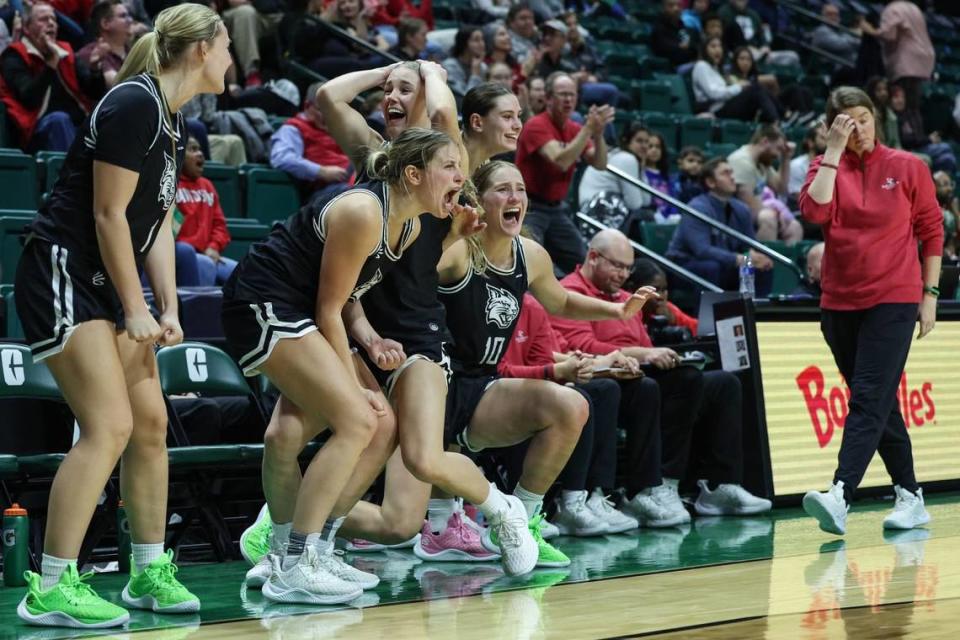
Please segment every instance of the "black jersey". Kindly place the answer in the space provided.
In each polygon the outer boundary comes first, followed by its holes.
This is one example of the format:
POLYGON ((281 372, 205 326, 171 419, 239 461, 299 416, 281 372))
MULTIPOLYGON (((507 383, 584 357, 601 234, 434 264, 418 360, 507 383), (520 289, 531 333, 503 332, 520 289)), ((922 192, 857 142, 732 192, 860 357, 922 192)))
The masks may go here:
POLYGON ((449 231, 451 224, 450 218, 440 219, 426 213, 420 216, 420 233, 415 243, 405 252, 392 271, 384 277, 383 285, 372 290, 363 300, 364 311, 372 327, 384 338, 395 340, 402 344, 407 355, 415 355, 449 340, 445 322, 446 312, 437 295, 438 283, 437 267, 442 253, 442 243, 449 231))
POLYGON ((33 233, 96 264, 102 264, 93 214, 93 162, 97 160, 136 172, 139 176, 135 191, 126 211, 136 261, 140 266, 151 248, 166 213, 174 203, 177 183, 185 146, 185 125, 181 113, 170 114, 156 79, 142 73, 119 84, 106 94, 80 128, 50 195, 30 226, 33 233))
POLYGON ((514 241, 514 260, 511 268, 503 270, 488 264, 485 274, 476 274, 471 267, 462 280, 449 286, 439 286, 439 298, 446 310, 448 325, 454 344, 450 351, 454 375, 481 376, 497 374, 497 367, 511 339, 519 317, 524 293, 528 290, 527 269, 521 240, 517 237, 514 241))
MULTIPOLYGON (((383 182, 371 182, 357 185, 347 191, 320 199, 302 208, 285 222, 276 224, 266 239, 253 245, 224 287, 225 297, 252 302, 270 301, 303 310, 312 316, 318 293, 318 282, 327 231, 326 215, 332 206, 342 198, 360 192, 372 195, 380 205, 382 216, 382 232, 380 241, 364 262, 349 301, 354 302, 383 279, 384 275, 400 257, 391 250, 388 238, 389 186, 383 182)), ((408 220, 402 228, 399 245, 401 249, 407 245, 414 230, 413 220, 408 220)))

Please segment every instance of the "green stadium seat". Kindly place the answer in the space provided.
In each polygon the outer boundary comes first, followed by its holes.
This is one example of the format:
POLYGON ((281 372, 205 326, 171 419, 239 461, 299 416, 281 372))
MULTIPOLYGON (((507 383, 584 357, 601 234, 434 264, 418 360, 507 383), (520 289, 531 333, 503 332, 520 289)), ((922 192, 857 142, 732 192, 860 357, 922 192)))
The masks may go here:
POLYGON ((62 152, 45 151, 41 151, 36 154, 37 162, 43 169, 43 177, 42 192, 47 194, 51 192, 66 158, 66 153, 62 152))
POLYGON ((632 83, 632 95, 635 102, 643 111, 654 111, 664 113, 670 113, 672 106, 672 96, 670 84, 662 81, 648 80, 643 80, 632 83))
POLYGON ((255 219, 268 225, 277 220, 284 220, 297 211, 300 206, 299 194, 296 186, 288 175, 284 172, 266 168, 253 168, 246 173, 246 217, 255 219))
POLYGON ((3 326, 0 331, 5 339, 12 340, 24 340, 25 338, 22 325, 16 311, 14 286, 9 285, 0 285, 0 297, 3 301, 4 314, 3 321, 3 326))
POLYGON ((24 226, 30 221, 31 217, 21 216, 0 216, 0 284, 13 284, 17 264, 22 253, 21 237, 24 226))
POLYGON ((0 153, 0 208, 7 209, 36 209, 38 202, 36 171, 36 162, 33 156, 18 153, 0 153))
POLYGON ((643 245, 648 248, 662 255, 666 253, 668 247, 677 228, 677 224, 662 224, 646 222, 641 224, 641 230, 643 238, 643 245))
MULTIPOLYGON (((771 295, 783 295, 792 293, 797 287, 800 281, 795 271, 778 261, 774 261, 773 276, 773 281, 771 295)), ((786 243, 782 241, 763 241, 764 245, 794 261, 796 260, 795 254, 796 245, 788 247, 786 243)))
POLYGON ((654 72, 653 76, 655 80, 670 84, 672 103, 671 113, 681 116, 693 113, 691 95, 683 76, 675 73, 668 73, 654 72))
POLYGON ((267 236, 270 231, 270 227, 255 221, 247 221, 239 224, 234 218, 233 220, 228 220, 228 230, 231 236, 231 241, 223 252, 224 256, 235 260, 239 260, 245 256, 252 244, 261 240, 267 236))
POLYGON ((678 116, 677 121, 679 128, 679 148, 687 146, 696 146, 702 149, 712 141, 714 123, 712 119, 693 116, 678 116))
POLYGON ((644 126, 651 131, 660 134, 665 140, 668 152, 672 153, 676 148, 678 136, 678 125, 675 119, 671 116, 664 113, 643 113, 641 119, 644 126))
POLYGON ((204 166, 203 175, 212 182, 217 192, 225 217, 240 217, 243 213, 241 203, 240 172, 236 167, 219 163, 207 162, 204 166))
POLYGON ((734 144, 739 146, 748 143, 756 128, 755 124, 736 120, 718 120, 719 138, 719 142, 734 144))
POLYGON ((709 143, 704 147, 704 151, 708 159, 715 157, 723 157, 725 158, 735 151, 739 145, 730 143, 709 143))

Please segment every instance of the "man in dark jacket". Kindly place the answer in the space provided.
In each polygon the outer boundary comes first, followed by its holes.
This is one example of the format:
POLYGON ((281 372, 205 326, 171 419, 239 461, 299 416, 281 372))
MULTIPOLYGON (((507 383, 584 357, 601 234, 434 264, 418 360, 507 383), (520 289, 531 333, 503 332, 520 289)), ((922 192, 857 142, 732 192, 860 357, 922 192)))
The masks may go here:
POLYGON ((655 22, 651 36, 651 48, 654 54, 668 59, 674 67, 697 60, 697 32, 684 27, 681 17, 680 0, 663 0, 663 9, 661 14, 655 22))

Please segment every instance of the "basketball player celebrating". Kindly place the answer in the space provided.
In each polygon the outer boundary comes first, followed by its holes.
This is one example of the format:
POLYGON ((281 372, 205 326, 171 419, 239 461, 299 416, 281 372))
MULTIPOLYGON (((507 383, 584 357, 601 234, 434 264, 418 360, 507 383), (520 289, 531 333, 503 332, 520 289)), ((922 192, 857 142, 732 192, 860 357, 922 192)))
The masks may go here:
MULTIPOLYGON (((650 287, 639 290, 626 303, 610 303, 565 290, 555 279, 551 258, 537 242, 519 237, 528 202, 522 177, 515 164, 495 160, 479 168, 473 177, 488 226, 477 236, 457 242, 444 252, 438 267, 440 300, 445 307, 454 343, 451 354, 454 373, 447 399, 446 438, 473 452, 513 445, 531 439, 515 494, 525 507, 529 530, 538 544, 538 566, 565 566, 570 559, 541 538, 542 498, 566 463, 579 438, 588 410, 586 400, 575 390, 544 380, 498 378, 497 368, 518 320, 523 294, 529 290, 551 314, 579 319, 632 318, 655 293, 650 287)), ((488 530, 483 541, 490 551, 503 546, 496 530, 488 530)), ((472 502, 473 496, 460 494, 472 502)))
POLYGON ((26 622, 42 625, 98 628, 122 625, 130 618, 126 610, 99 597, 78 573, 76 562, 85 531, 116 462, 121 459, 120 483, 130 520, 133 549, 130 579, 121 596, 128 606, 163 612, 196 612, 200 601, 176 580, 171 552, 164 553, 168 472, 166 446, 167 417, 157 372, 154 344, 171 345, 183 340, 177 311, 171 214, 186 134, 179 108, 197 94, 224 91, 223 76, 231 64, 228 34, 218 15, 204 6, 187 4, 165 9, 156 18, 155 31, 138 40, 118 76, 119 83, 101 100, 77 137, 50 197, 33 221, 16 277, 17 309, 35 361, 45 360, 80 426, 80 438, 62 462, 51 487, 41 575, 27 573, 28 591, 17 610, 26 622), (140 266, 147 272, 161 314, 158 322, 147 309, 138 274, 140 266))

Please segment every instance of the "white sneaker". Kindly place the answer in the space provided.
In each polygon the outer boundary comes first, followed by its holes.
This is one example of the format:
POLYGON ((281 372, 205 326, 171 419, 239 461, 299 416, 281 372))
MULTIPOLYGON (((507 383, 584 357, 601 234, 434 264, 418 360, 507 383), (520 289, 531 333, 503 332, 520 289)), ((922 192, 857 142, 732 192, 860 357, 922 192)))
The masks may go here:
POLYGON ((337 604, 348 602, 362 595, 363 590, 359 585, 347 582, 334 575, 325 567, 320 554, 313 546, 307 546, 296 565, 287 570, 282 570, 279 557, 275 555, 271 556, 273 566, 272 575, 262 587, 263 597, 277 603, 337 604))
POLYGON ((916 495, 898 485, 894 485, 896 497, 893 511, 884 518, 883 525, 884 529, 912 529, 929 523, 931 519, 929 513, 926 511, 923 498, 922 489, 918 489, 916 495))
POLYGON ((343 558, 343 551, 338 550, 334 550, 329 553, 323 553, 319 554, 320 561, 329 572, 347 583, 358 585, 364 590, 373 589, 379 584, 380 580, 377 575, 359 570, 345 562, 343 558))
POLYGON ((836 481, 827 492, 808 491, 803 498, 803 508, 807 514, 816 518, 822 531, 839 535, 844 535, 846 530, 846 521, 850 506, 846 504, 843 491, 844 483, 840 481, 836 481))
POLYGON ((680 523, 690 523, 690 515, 683 503, 679 495, 677 485, 669 481, 665 480, 659 485, 649 489, 649 495, 659 504, 677 517, 681 518, 680 523))
POLYGON ((715 490, 711 491, 706 480, 699 480, 700 492, 694 506, 697 514, 708 516, 737 515, 753 515, 770 511, 772 504, 770 500, 757 497, 751 494, 738 484, 720 484, 715 490))
POLYGON ((275 554, 271 553, 261 558, 252 568, 247 571, 245 578, 245 583, 248 588, 261 589, 273 574, 273 563, 272 558, 275 554))
POLYGON ((622 508, 625 513, 636 521, 640 527, 661 528, 674 527, 689 522, 689 515, 684 508, 682 514, 665 507, 650 494, 643 491, 623 503, 622 508))
POLYGON ((544 518, 541 522, 540 527, 541 537, 545 540, 555 538, 561 535, 559 528, 544 518))
POLYGON ((601 535, 608 532, 608 528, 605 522, 589 509, 586 504, 588 495, 587 490, 577 491, 571 504, 565 504, 562 499, 557 500, 557 510, 553 523, 562 535, 569 535, 583 537, 601 535))
POLYGON ((611 534, 622 533, 638 527, 639 523, 636 519, 625 514, 615 508, 613 502, 598 488, 593 491, 586 503, 586 507, 607 525, 607 532, 611 534))
POLYGON ((535 567, 539 558, 539 547, 529 529, 527 514, 522 502, 515 496, 509 495, 504 497, 510 507, 506 511, 495 515, 490 522, 492 533, 495 533, 504 570, 507 575, 516 576, 528 573, 535 567))

